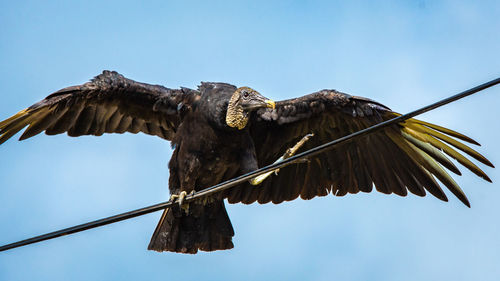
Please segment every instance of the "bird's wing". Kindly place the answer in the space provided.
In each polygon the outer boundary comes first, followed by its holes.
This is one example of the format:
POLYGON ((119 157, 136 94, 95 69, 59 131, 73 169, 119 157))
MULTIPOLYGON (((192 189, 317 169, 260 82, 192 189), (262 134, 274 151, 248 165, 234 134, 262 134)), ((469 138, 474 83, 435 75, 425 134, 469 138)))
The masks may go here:
MULTIPOLYGON (((339 197, 348 193, 371 192, 374 184, 378 191, 388 194, 393 193, 403 196, 410 192, 423 197, 427 191, 442 200, 447 201, 447 197, 435 179, 440 181, 465 204, 470 206, 466 196, 444 168, 460 175, 460 171, 445 155, 455 159, 474 173, 487 181, 491 181, 482 170, 455 149, 459 149, 475 159, 489 166, 494 167, 486 158, 459 140, 477 145, 475 141, 457 132, 435 125, 414 119, 410 119, 404 122, 356 139, 321 154, 303 163, 293 164, 281 169, 277 176, 273 175, 258 186, 246 184, 225 191, 224 196, 232 203, 239 202, 280 203, 298 198, 310 199, 316 196, 324 196, 331 193, 339 197)), ((272 163, 306 134, 315 134, 301 149, 303 151, 400 115, 382 105, 366 98, 350 96, 333 90, 324 90, 303 97, 278 102, 275 109, 260 109, 250 122, 250 129, 255 144, 259 165, 264 166, 272 163)))
POLYGON ((0 145, 22 129, 28 127, 21 136, 20 141, 45 131, 47 135, 52 135, 67 132, 69 136, 94 135, 99 136, 105 133, 122 133, 127 132, 136 133, 141 132, 171 140, 180 121, 179 111, 189 107, 199 96, 197 91, 186 89, 175 90, 156 85, 151 85, 130 80, 115 72, 105 71, 89 82, 82 85, 68 87, 60 90, 50 95, 41 101, 5 120, 0 123, 0 145))

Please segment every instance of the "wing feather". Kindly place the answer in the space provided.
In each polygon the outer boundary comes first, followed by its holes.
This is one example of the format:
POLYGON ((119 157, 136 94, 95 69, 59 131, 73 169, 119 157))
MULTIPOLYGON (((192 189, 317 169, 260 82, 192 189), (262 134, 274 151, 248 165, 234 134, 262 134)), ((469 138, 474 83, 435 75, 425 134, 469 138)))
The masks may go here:
MULTIPOLYGON (((404 197, 410 192, 418 196, 425 196, 427 191, 442 201, 448 200, 437 179, 453 193, 464 205, 471 206, 463 191, 445 169, 461 176, 459 169, 447 156, 451 157, 483 179, 492 181, 479 167, 466 157, 451 147, 456 148, 487 166, 494 167, 484 156, 460 141, 478 145, 473 139, 455 131, 436 125, 415 119, 409 119, 399 124, 350 141, 325 152, 305 163, 292 164, 282 169, 277 176, 272 176, 256 187, 245 184, 227 191, 225 195, 230 203, 241 202, 248 204, 256 201, 260 203, 289 201, 298 198, 309 199, 331 193, 337 196, 361 192, 371 192, 374 185, 377 191, 387 194, 394 193, 404 197)), ((395 117, 399 115, 383 105, 365 98, 355 97, 333 90, 323 90, 303 97, 278 102, 275 109, 261 109, 250 119, 250 129, 255 145, 260 167, 272 163, 303 136, 310 133, 315 134, 301 149, 306 150, 395 117)))
POLYGON ((407 133, 407 130, 403 129, 400 132, 403 137, 412 144, 436 160, 442 165, 451 171, 458 175, 461 175, 461 173, 455 165, 442 153, 430 144, 412 136, 412 135, 407 133))
MULTIPOLYGON (((32 114, 31 113, 30 122, 26 123, 29 124, 28 128, 26 129, 22 135, 21 134, 20 140, 23 140, 33 136, 40 133, 45 130, 47 124, 49 120, 50 119, 46 118, 51 112, 47 109, 42 109, 32 114)), ((8 130, 4 130, 2 131, 8 132, 8 130)), ((16 131, 14 134, 17 133, 16 131)))
POLYGON ((473 149, 466 145, 462 143, 458 142, 458 141, 438 132, 418 124, 418 123, 409 121, 407 125, 410 128, 425 134, 432 136, 441 140, 461 150, 482 163, 491 167, 494 167, 492 163, 482 155, 473 149))
POLYGON ((142 132, 171 140, 180 122, 179 105, 190 105, 199 99, 199 93, 193 90, 185 89, 175 90, 156 85, 141 83, 128 79, 113 71, 105 71, 89 82, 82 85, 68 87, 51 94, 43 100, 1 122, 0 123, 0 144, 4 142, 24 128, 28 127, 21 136, 20 141, 45 131, 48 136, 67 132, 69 136, 94 135, 99 136, 106 133, 142 132))
POLYGON ((116 132, 117 129, 120 122, 123 117, 123 114, 120 113, 117 106, 116 105, 116 110, 114 110, 112 115, 106 120, 108 120, 106 124, 105 131, 107 133, 111 133, 116 132))
POLYGON ((122 115, 122 118, 116 130, 117 133, 123 133, 127 131, 131 125, 132 121, 133 121, 133 117, 129 116, 122 115))

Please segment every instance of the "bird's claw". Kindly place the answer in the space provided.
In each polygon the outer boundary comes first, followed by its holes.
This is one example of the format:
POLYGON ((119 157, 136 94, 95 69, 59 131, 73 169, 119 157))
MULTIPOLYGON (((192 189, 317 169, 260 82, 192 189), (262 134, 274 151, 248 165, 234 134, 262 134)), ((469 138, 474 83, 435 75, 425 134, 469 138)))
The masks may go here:
POLYGON ((179 207, 187 213, 189 213, 189 203, 184 204, 184 199, 185 201, 186 196, 190 196, 194 194, 194 190, 189 193, 189 195, 186 191, 182 191, 177 195, 175 194, 171 195, 170 200, 171 201, 175 201, 176 199, 179 206, 179 207))
POLYGON ((299 148, 303 146, 305 142, 309 140, 315 134, 311 133, 306 135, 292 147, 287 149, 285 153, 282 157, 284 159, 290 158, 292 156, 297 152, 299 148))

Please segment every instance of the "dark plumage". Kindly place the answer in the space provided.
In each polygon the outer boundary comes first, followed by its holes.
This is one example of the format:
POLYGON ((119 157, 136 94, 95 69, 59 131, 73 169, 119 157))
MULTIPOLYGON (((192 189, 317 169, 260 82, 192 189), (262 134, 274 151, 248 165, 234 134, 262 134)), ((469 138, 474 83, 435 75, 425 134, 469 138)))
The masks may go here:
MULTIPOLYGON (((333 90, 324 90, 298 98, 274 103, 250 88, 221 83, 204 83, 196 90, 184 88, 178 90, 132 81, 115 72, 105 71, 88 83, 63 89, 0 123, 0 145, 28 125, 20 139, 26 139, 44 131, 50 135, 67 132, 69 136, 98 135, 105 133, 143 132, 171 141, 174 151, 169 164, 170 173, 169 186, 171 194, 197 191, 272 163, 304 136, 311 133, 315 135, 300 149, 305 150, 397 116, 388 108, 369 99, 352 96, 333 90)), ((371 192, 374 185, 382 193, 406 196, 408 192, 425 197, 426 191, 447 202, 447 197, 435 179, 439 179, 464 205, 470 206, 464 193, 443 168, 460 175, 458 168, 444 154, 455 159, 484 180, 491 181, 485 173, 471 161, 455 150, 457 148, 485 165, 494 167, 486 158, 458 140, 478 145, 475 141, 455 131, 414 119, 405 122, 352 141, 304 162, 285 167, 276 175, 272 175, 257 186, 246 183, 198 201, 165 210, 149 244, 150 250, 195 253, 199 250, 209 251, 232 248, 233 229, 223 203, 224 198, 231 203, 279 203, 300 197, 305 199, 332 194, 342 196, 348 193, 371 192)))

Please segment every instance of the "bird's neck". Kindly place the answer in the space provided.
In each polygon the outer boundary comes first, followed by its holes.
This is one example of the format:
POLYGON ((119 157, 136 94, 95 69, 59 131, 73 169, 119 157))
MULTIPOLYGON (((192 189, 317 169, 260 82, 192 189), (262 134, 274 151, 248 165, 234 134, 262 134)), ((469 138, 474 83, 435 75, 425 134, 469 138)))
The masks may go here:
POLYGON ((248 121, 248 113, 244 111, 244 109, 240 106, 238 102, 238 98, 237 94, 234 94, 229 101, 226 113, 226 124, 230 127, 237 128, 241 131, 247 125, 248 121))

